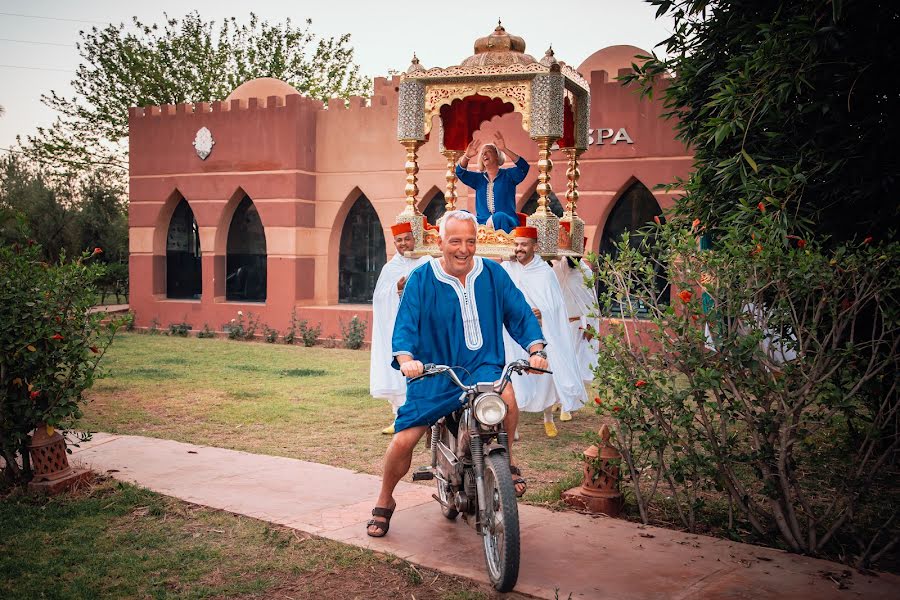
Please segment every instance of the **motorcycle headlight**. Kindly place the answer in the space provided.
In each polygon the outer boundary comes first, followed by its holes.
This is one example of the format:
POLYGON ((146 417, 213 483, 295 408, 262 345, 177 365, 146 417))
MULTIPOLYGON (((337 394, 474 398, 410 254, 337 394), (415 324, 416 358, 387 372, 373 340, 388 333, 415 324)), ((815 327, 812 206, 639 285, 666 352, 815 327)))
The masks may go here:
POLYGON ((474 414, 477 420, 484 425, 489 426, 493 426, 498 424, 503 421, 507 413, 507 406, 501 397, 494 393, 486 393, 475 399, 473 410, 474 414))

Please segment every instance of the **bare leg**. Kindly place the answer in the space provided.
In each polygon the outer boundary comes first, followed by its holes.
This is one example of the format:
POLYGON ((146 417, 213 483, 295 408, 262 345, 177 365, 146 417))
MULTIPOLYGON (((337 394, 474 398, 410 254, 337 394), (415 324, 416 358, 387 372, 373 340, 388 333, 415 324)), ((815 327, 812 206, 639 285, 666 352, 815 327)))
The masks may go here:
MULTIPOLYGON (((415 446, 428 429, 425 425, 403 430, 395 434, 385 454, 383 477, 381 491, 375 506, 386 508, 392 508, 396 506, 392 494, 397 484, 409 471, 415 446)), ((369 531, 377 534, 379 530, 370 526, 369 531)), ((384 517, 374 517, 374 520, 384 522, 384 517)))
MULTIPOLYGON (((519 411, 512 385, 507 385, 501 396, 507 406, 507 415, 504 421, 505 428, 508 434, 511 434, 508 440, 510 465, 514 464, 512 457, 512 448, 519 421, 519 411)), ((525 488, 524 484, 520 483, 516 485, 516 491, 517 495, 521 495, 525 488)), ((513 474, 513 481, 519 477, 513 474)))

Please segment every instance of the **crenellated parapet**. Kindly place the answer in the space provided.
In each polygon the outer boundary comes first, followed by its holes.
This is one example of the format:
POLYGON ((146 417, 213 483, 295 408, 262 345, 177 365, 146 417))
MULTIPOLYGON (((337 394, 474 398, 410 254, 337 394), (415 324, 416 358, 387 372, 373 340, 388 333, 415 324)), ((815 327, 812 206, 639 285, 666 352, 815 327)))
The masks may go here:
POLYGON ((223 101, 189 103, 173 105, 169 104, 159 106, 129 107, 129 118, 136 118, 182 116, 194 117, 207 114, 228 113, 234 113, 242 111, 256 111, 301 108, 319 110, 325 106, 321 101, 303 96, 298 93, 285 96, 269 96, 265 98, 236 99, 223 101))

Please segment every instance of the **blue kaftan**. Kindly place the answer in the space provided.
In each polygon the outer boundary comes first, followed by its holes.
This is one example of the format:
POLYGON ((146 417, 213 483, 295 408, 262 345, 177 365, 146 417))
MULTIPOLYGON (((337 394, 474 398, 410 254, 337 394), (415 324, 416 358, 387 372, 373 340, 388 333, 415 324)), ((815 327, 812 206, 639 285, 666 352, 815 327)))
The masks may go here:
POLYGON ((529 164, 520 156, 511 168, 500 169, 497 175, 493 181, 489 181, 487 174, 483 172, 468 171, 457 164, 456 169, 456 176, 461 182, 474 189, 476 193, 476 206, 477 220, 479 224, 485 224, 489 218, 493 217, 492 222, 495 230, 502 230, 508 233, 519 225, 516 213, 516 186, 524 180, 529 170, 529 164))
MULTIPOLYGON (((467 276, 465 286, 442 269, 438 258, 418 267, 410 275, 404 290, 394 328, 392 343, 394 368, 400 369, 396 357, 404 353, 424 363, 443 364, 466 369, 454 369, 457 375, 464 384, 498 380, 505 364, 503 326, 524 349, 544 340, 541 329, 523 295, 498 263, 475 256, 473 269, 467 276)), ((407 386, 407 402, 399 409, 395 423, 396 432, 419 425, 430 425, 459 408, 460 389, 442 375, 419 379, 407 386)))

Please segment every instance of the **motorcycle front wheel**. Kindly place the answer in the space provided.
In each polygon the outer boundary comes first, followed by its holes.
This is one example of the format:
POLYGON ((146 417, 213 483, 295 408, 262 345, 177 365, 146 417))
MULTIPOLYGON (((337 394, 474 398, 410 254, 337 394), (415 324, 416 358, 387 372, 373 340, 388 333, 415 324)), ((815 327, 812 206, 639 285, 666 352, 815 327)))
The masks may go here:
POLYGON ((517 582, 520 559, 520 537, 519 522, 515 490, 506 455, 501 453, 495 453, 485 457, 485 470, 484 483, 486 500, 483 543, 488 573, 494 588, 501 592, 511 591, 517 582))

